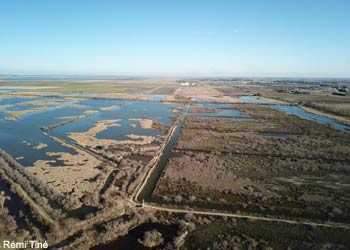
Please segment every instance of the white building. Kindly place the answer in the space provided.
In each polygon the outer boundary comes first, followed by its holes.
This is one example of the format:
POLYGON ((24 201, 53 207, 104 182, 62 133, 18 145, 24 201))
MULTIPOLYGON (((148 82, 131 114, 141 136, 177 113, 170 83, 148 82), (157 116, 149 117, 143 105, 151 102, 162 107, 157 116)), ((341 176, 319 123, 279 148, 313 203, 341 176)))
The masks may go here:
POLYGON ((180 86, 195 86, 198 84, 194 82, 185 82, 180 84, 182 85, 180 86))

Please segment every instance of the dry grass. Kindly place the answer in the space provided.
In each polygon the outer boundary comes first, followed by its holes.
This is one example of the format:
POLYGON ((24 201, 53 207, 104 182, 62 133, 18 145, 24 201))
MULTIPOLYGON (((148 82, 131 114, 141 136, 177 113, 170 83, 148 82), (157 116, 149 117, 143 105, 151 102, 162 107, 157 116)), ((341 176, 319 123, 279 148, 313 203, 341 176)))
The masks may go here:
POLYGON ((349 117, 350 115, 350 103, 317 103, 313 102, 311 103, 307 103, 307 106, 314 108, 337 115, 349 117))
MULTIPOLYGON (((102 162, 86 152, 66 144, 63 145, 74 150, 78 153, 74 155, 64 152, 59 152, 57 153, 47 152, 47 155, 57 157, 57 160, 60 160, 64 162, 64 166, 54 167, 52 165, 53 161, 40 160, 36 161, 32 167, 27 170, 34 174, 40 179, 45 182, 51 187, 61 193, 64 193, 70 195, 71 199, 78 201, 86 192, 97 192, 101 189, 104 182, 91 181, 97 176, 103 175, 105 180, 112 169, 112 167, 102 163, 102 162), (103 164, 103 171, 99 167, 103 164)), ((77 202, 78 205, 81 202, 77 202)))
POLYGON ((295 116, 286 115, 279 111, 265 106, 238 104, 233 107, 255 119, 248 121, 231 121, 221 118, 212 118, 189 116, 186 120, 172 156, 166 167, 153 195, 176 201, 188 202, 195 205, 199 202, 209 204, 215 207, 218 203, 228 205, 236 209, 271 214, 281 214, 285 216, 315 218, 330 218, 341 221, 347 221, 350 211, 347 205, 350 201, 349 193, 350 189, 350 140, 349 135, 323 125, 300 119, 295 116), (288 136, 262 136, 260 132, 288 133, 288 136))
POLYGON ((132 121, 136 121, 139 122, 142 128, 145 129, 151 129, 153 124, 153 120, 152 119, 142 118, 131 118, 128 120, 132 121))
POLYGON ((48 145, 44 143, 40 143, 36 146, 32 148, 39 150, 47 147, 48 145))

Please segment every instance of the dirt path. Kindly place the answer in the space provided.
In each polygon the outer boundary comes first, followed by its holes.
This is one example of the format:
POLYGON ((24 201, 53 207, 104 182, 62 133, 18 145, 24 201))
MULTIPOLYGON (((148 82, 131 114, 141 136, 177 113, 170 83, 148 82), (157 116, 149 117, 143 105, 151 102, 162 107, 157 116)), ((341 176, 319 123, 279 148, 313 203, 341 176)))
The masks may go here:
POLYGON ((279 222, 291 224, 299 224, 313 226, 328 227, 337 228, 350 229, 350 225, 345 224, 331 223, 332 222, 326 223, 315 222, 303 220, 298 220, 284 219, 265 217, 261 216, 247 215, 219 212, 214 212, 195 210, 179 209, 173 208, 169 208, 158 206, 151 205, 147 204, 144 204, 144 208, 148 208, 163 211, 178 213, 190 213, 202 215, 218 216, 227 217, 241 218, 264 221, 279 222))

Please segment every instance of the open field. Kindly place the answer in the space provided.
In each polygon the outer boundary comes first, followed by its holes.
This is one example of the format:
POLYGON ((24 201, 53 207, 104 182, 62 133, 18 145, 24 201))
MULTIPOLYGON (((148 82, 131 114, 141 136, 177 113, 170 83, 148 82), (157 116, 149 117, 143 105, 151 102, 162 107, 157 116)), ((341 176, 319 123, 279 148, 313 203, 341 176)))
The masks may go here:
POLYGON ((9 87, 26 88, 30 91, 34 89, 37 92, 78 92, 103 93, 122 93, 141 94, 145 94, 153 92, 153 94, 169 94, 173 92, 173 88, 170 86, 176 85, 176 79, 141 78, 125 78, 127 79, 103 80, 75 80, 71 81, 61 80, 49 81, 45 80, 41 81, 4 81, 0 82, 0 87, 5 89, 9 87))
POLYGON ((289 84, 281 86, 288 92, 282 92, 273 84, 251 81, 192 79, 189 86, 183 85, 186 79, 111 79, 107 80, 45 81, 2 81, 0 85, 9 92, 0 93, 0 171, 0 193, 1 217, 9 226, 0 228, 0 237, 26 241, 34 235, 39 239, 49 241, 50 246, 66 249, 88 249, 97 244, 97 249, 116 249, 127 242, 137 249, 163 248, 168 249, 194 249, 206 247, 221 250, 233 245, 238 249, 285 249, 287 245, 293 248, 325 249, 329 247, 348 248, 350 208, 350 139, 347 112, 347 96, 332 96, 327 88, 306 94, 289 94, 289 84), (310 105, 318 112, 307 112, 310 105), (8 91, 10 82, 15 87, 8 91))

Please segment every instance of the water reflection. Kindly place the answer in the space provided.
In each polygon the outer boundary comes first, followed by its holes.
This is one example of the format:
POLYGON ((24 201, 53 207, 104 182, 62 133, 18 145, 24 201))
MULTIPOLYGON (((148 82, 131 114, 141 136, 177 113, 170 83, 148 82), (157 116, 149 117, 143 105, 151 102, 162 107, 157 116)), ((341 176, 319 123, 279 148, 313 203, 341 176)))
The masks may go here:
POLYGON ((335 120, 331 118, 324 116, 314 114, 306 111, 300 107, 299 106, 287 105, 280 104, 277 102, 269 101, 262 99, 264 98, 259 98, 251 96, 241 96, 239 99, 243 101, 248 103, 269 104, 275 104, 270 106, 287 114, 291 115, 295 115, 303 119, 311 121, 314 121, 320 124, 327 125, 327 124, 332 126, 337 129, 342 131, 346 131, 350 129, 350 126, 341 124, 339 123, 335 120))

